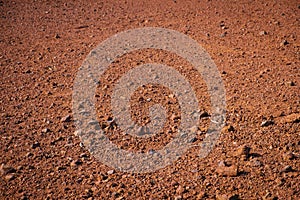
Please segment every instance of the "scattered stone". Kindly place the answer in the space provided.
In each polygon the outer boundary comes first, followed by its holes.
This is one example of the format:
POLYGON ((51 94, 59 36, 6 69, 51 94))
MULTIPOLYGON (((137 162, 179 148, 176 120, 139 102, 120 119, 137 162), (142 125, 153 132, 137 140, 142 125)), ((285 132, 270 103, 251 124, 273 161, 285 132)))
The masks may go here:
POLYGON ((291 166, 289 165, 285 166, 281 171, 282 172, 287 172, 285 173, 289 172, 292 172, 293 170, 291 166))
POLYGON ((260 31, 259 34, 260 36, 267 35, 267 32, 265 31, 260 31))
POLYGON ((55 37, 53 37, 57 39, 61 38, 59 34, 55 34, 55 37))
POLYGON ((113 174, 114 172, 114 170, 110 170, 106 173, 109 175, 113 174))
POLYGON ((69 115, 64 116, 66 117, 62 117, 60 121, 63 122, 70 122, 71 120, 71 116, 69 115))
POLYGON ((270 125, 273 125, 274 123, 274 121, 272 120, 265 120, 261 123, 261 127, 266 127, 270 125))
POLYGON ((236 177, 238 174, 238 167, 236 165, 232 165, 230 166, 218 166, 216 170, 217 173, 221 176, 236 177))

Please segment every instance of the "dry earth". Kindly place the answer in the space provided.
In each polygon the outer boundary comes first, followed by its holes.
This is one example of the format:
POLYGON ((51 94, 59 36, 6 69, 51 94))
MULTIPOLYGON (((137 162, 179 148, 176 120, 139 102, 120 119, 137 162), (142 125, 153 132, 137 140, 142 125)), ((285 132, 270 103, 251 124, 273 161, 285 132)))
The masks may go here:
MULTIPOLYGON (((0 156, 0 199, 223 199, 300 199, 300 37, 300 2, 295 0, 277 1, 217 1, 213 0, 201 1, 156 1, 53 1, 5 0, 0 2, 0 74, 1 93, 0 156), (144 174, 125 173, 114 169, 95 159, 80 143, 80 139, 74 134, 75 130, 72 113, 72 87, 78 69, 90 51, 107 38, 119 32, 140 27, 161 27, 176 30, 189 36, 198 42, 212 57, 220 72, 225 85, 227 102, 226 125, 213 151, 204 160, 197 157, 198 147, 207 129, 208 116, 200 119, 195 146, 173 164, 155 172, 144 174)), ((178 56, 158 50, 143 50, 120 57, 99 80, 102 84, 97 88, 97 111, 100 124, 105 128, 113 116, 110 111, 109 100, 113 85, 126 71, 141 63, 156 62, 167 64, 175 68, 191 81, 200 103, 199 109, 210 114, 210 104, 204 81, 195 75, 195 71, 188 63, 178 56)), ((133 118, 141 123, 147 123, 147 109, 151 104, 144 100, 150 98, 168 107, 169 121, 164 130, 176 129, 179 121, 170 120, 178 115, 178 104, 168 89, 158 86, 148 85, 141 88, 132 96, 133 118)), ((117 128, 106 129, 110 139, 124 149, 143 152, 160 148, 172 139, 172 131, 144 141, 129 137, 124 139, 117 128)))

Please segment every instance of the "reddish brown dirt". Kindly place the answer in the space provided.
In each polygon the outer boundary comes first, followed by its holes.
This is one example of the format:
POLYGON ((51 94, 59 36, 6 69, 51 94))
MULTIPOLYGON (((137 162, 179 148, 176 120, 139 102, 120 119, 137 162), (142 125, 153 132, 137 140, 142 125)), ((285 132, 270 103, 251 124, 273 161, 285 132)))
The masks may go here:
MULTIPOLYGON (((0 52, 1 93, 0 158, 0 199, 256 199, 300 199, 300 67, 300 42, 299 38, 300 26, 300 2, 294 0, 278 1, 170 1, 104 1, 100 2, 88 1, 6 1, 0 1, 0 52), (158 171, 146 174, 133 174, 116 171, 107 173, 111 168, 94 159, 85 148, 81 147, 79 138, 74 135, 75 127, 72 121, 72 85, 78 69, 90 51, 105 39, 121 31, 140 27, 162 27, 176 30, 186 34, 203 46, 214 60, 222 76, 226 88, 227 110, 226 126, 223 130, 216 146, 206 159, 197 158, 198 147, 196 145, 172 165, 158 171), (71 115, 71 122, 62 122, 60 118, 71 115), (262 122, 268 120, 274 122, 261 127, 262 122)), ((145 51, 141 53, 131 54, 110 68, 103 80, 105 84, 110 85, 125 72, 120 71, 151 60, 165 62, 177 69, 180 65, 185 67, 180 72, 190 79, 195 89, 203 110, 210 112, 208 97, 202 81, 195 78, 193 69, 178 58, 158 52, 145 51)), ((152 96, 167 102, 169 92, 150 87, 140 88, 132 100, 136 120, 147 121, 147 113, 138 103, 140 97, 152 96)), ((109 137, 122 148, 134 151, 144 151, 159 148, 171 139, 162 137, 146 142, 129 139, 124 143, 119 136, 109 137)), ((105 92, 111 92, 98 87, 98 115, 100 123, 104 123, 110 116, 108 100, 102 97, 105 92)), ((198 125, 202 133, 206 131, 206 119, 198 125)), ((202 134, 194 144, 200 143, 202 134)), ((171 111, 177 113, 175 104, 171 111)), ((170 121, 170 127, 177 124, 170 121)))

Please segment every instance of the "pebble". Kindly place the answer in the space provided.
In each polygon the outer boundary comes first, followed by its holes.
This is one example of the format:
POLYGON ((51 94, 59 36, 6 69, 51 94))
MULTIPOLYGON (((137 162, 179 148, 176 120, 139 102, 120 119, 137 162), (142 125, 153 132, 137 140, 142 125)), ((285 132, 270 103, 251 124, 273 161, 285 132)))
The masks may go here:
POLYGON ((282 172, 292 172, 293 170, 291 166, 289 165, 285 166, 281 171, 282 172))
POLYGON ((235 130, 233 126, 231 125, 226 125, 228 126, 224 126, 222 130, 222 132, 233 132, 235 130))
POLYGON ((191 133, 195 134, 195 132, 196 134, 198 130, 199 130, 197 126, 194 126, 190 128, 191 133))
POLYGON ((206 193, 204 191, 200 191, 196 198, 197 199, 204 199, 206 197, 206 193))
POLYGON ((274 121, 270 120, 265 120, 261 123, 261 127, 266 127, 270 125, 274 124, 274 121))
POLYGON ((229 166, 218 166, 216 170, 216 174, 217 172, 220 176, 235 177, 238 175, 238 167, 236 165, 233 165, 229 166))
POLYGON ((176 200, 181 200, 182 198, 182 196, 180 195, 178 196, 177 196, 173 199, 176 200))
POLYGON ((240 145, 234 153, 234 156, 239 157, 248 158, 250 153, 251 148, 250 147, 246 145, 242 145, 241 147, 240 145))
POLYGON ((299 123, 300 121, 300 114, 298 113, 293 113, 291 114, 286 116, 281 119, 281 123, 299 123))
POLYGON ((190 141, 187 142, 192 143, 193 143, 197 141, 198 139, 195 137, 192 138, 188 140, 190 141))
POLYGON ((284 160, 291 160, 295 158, 295 155, 291 152, 286 152, 288 153, 284 153, 283 156, 284 160))
POLYGON ((289 86, 296 86, 295 82, 291 81, 289 81, 285 83, 289 86))
POLYGON ((75 160, 73 161, 72 161, 70 165, 72 166, 70 167, 74 167, 82 164, 82 161, 80 160, 75 160))
POLYGON ((6 175, 11 173, 15 173, 16 171, 13 167, 6 165, 2 164, 0 167, 0 174, 2 175, 6 175))
POLYGON ((39 142, 35 142, 35 143, 31 145, 31 148, 35 149, 36 148, 40 147, 40 143, 39 142))
POLYGON ((280 46, 284 46, 290 43, 286 40, 283 40, 280 44, 280 46))
POLYGON ((57 39, 61 38, 59 34, 55 34, 54 38, 57 39))
POLYGON ((62 117, 60 121, 63 122, 70 122, 71 120, 71 116, 69 115, 65 115, 67 116, 62 117))
POLYGON ((81 130, 76 130, 74 133, 75 136, 80 136, 81 134, 81 130))
POLYGON ((14 179, 15 177, 15 175, 13 174, 9 174, 5 176, 5 179, 8 181, 10 181, 14 179))
POLYGON ((225 32, 221 34, 220 37, 222 38, 226 36, 227 34, 227 32, 225 32))
POLYGON ((260 36, 267 35, 267 32, 265 31, 260 31, 259 34, 260 36))
POLYGON ((51 131, 47 128, 43 128, 45 129, 42 129, 42 133, 46 133, 51 131))
POLYGON ((110 175, 114 173, 114 170, 111 170, 107 171, 107 174, 110 175))
POLYGON ((251 160, 250 165, 254 167, 261 167, 262 166, 262 162, 260 161, 256 158, 255 158, 251 160))
POLYGON ((218 194, 217 192, 216 196, 216 200, 229 200, 229 197, 225 194, 218 194))
POLYGON ((184 188, 180 185, 179 185, 176 190, 177 195, 178 194, 182 194, 184 192, 184 188))
POLYGON ((200 113, 199 117, 202 118, 210 117, 209 113, 205 111, 204 111, 200 113))

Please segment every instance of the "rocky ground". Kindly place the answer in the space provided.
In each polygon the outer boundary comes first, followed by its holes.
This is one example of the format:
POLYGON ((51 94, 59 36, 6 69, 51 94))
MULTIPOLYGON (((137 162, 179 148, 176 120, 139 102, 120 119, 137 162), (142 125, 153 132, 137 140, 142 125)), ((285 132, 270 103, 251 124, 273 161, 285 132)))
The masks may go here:
MULTIPOLYGON (((1 101, 0 150, 0 199, 221 199, 300 199, 300 38, 300 2, 295 0, 277 1, 193 1, 166 0, 162 1, 51 1, 5 1, 0 1, 0 66, 1 101), (72 88, 77 71, 90 51, 102 41, 119 32, 140 27, 161 27, 176 30, 189 36, 198 42, 210 55, 219 69, 226 91, 226 124, 214 149, 207 157, 202 159, 198 157, 199 146, 206 132, 211 111, 209 97, 203 80, 195 75, 195 70, 183 59, 170 53, 151 49, 135 52, 118 59, 99 80, 102 84, 97 88, 97 116, 101 125, 105 128, 112 117, 109 105, 109 98, 112 91, 112 85, 128 70, 141 63, 156 62, 167 64, 173 67, 189 79, 196 93, 203 116, 200 121, 193 147, 174 163, 156 172, 136 174, 116 170, 95 159, 82 144, 76 133, 72 109, 72 88)), ((147 123, 147 113, 145 107, 150 106, 143 100, 151 98, 167 106, 170 100, 168 116, 178 115, 178 104, 168 89, 158 86, 148 85, 139 89, 132 97, 133 118, 141 123, 147 123)), ((127 150, 144 152, 160 148, 172 139, 172 134, 163 134, 145 141, 129 138, 123 139, 117 128, 107 130, 107 134, 114 143, 127 150)), ((179 122, 170 120, 164 130, 176 128, 179 122)))

